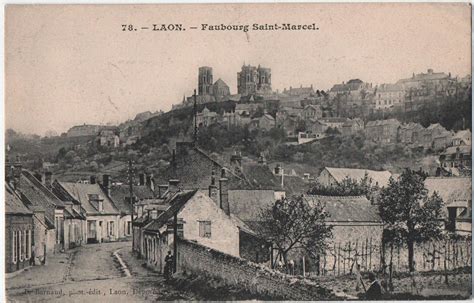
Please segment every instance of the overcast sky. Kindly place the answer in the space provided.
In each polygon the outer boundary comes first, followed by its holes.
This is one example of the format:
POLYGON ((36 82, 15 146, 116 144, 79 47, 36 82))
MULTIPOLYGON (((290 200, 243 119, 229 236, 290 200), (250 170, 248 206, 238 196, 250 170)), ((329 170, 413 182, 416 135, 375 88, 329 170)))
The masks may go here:
POLYGON ((391 83, 431 68, 461 76, 468 74, 471 66, 470 7, 466 4, 294 4, 221 5, 206 4, 198 6, 194 5, 62 6, 8 6, 6 10, 5 67, 6 127, 27 133, 43 134, 50 129, 61 133, 74 125, 86 123, 95 124, 124 121, 143 111, 169 110, 172 104, 181 102, 183 95, 189 96, 197 85, 197 68, 202 65, 213 66, 214 80, 221 78, 230 86, 231 93, 236 93, 236 75, 242 64, 261 65, 272 68, 272 89, 313 84, 316 89, 329 89, 333 84, 355 78, 374 83, 391 83), (202 23, 215 24, 291 23, 298 24, 316 24, 320 31, 293 32, 273 31, 230 32, 190 30, 191 25, 200 28, 202 23), (122 24, 132 24, 138 27, 149 26, 154 23, 182 23, 187 30, 182 32, 122 31, 122 24))

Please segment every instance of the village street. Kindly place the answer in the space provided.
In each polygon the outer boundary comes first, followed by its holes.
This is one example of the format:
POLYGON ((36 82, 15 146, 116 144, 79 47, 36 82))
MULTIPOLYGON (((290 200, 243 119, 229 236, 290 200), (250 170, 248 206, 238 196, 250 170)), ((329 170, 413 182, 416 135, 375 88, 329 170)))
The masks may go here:
POLYGON ((28 269, 12 277, 6 278, 6 291, 9 302, 57 302, 67 300, 71 302, 140 302, 162 300, 194 299, 193 295, 183 293, 164 283, 163 277, 146 269, 141 266, 141 262, 131 255, 131 242, 114 242, 116 243, 88 244, 64 253, 48 257, 48 263, 44 266, 36 266, 28 269), (118 253, 129 270, 129 274, 123 270, 114 252, 118 253))

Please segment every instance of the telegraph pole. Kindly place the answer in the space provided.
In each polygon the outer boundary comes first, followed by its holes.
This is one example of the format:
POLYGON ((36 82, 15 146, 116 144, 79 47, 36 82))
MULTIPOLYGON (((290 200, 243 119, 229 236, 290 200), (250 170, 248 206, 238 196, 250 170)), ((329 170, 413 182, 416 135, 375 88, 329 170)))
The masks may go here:
POLYGON ((128 165, 128 169, 129 187, 129 195, 130 201, 132 208, 131 218, 132 226, 132 251, 135 251, 135 239, 134 222, 135 210, 134 205, 133 186, 133 166, 132 161, 130 158, 128 165))
POLYGON ((197 104, 196 89, 194 89, 194 93, 193 97, 194 101, 194 107, 193 111, 194 119, 194 144, 197 145, 197 111, 197 104))

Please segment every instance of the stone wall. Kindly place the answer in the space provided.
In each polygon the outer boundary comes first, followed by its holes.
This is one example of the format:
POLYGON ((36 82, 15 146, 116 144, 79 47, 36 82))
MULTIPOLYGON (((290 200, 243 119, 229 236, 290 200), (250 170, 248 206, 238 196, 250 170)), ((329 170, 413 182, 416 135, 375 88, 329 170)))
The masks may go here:
POLYGON ((180 272, 213 278, 217 278, 230 287, 237 288, 247 291, 255 295, 276 299, 308 300, 329 299, 337 299, 335 295, 329 289, 321 287, 315 282, 283 274, 272 270, 268 268, 200 245, 183 239, 178 239, 178 251, 177 270, 180 272))

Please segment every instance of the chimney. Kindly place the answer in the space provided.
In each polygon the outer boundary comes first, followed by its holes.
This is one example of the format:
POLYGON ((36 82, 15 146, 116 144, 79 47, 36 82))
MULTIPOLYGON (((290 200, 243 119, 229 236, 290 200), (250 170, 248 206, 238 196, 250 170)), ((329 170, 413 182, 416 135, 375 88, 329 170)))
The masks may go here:
POLYGON ((90 184, 96 184, 96 176, 92 175, 90 177, 90 184))
POLYGON ((47 170, 44 174, 44 184, 46 188, 51 189, 52 185, 52 172, 48 171, 47 170))
POLYGON ((103 187, 105 188, 107 196, 109 196, 110 198, 111 184, 111 180, 110 175, 106 174, 104 174, 103 177, 103 187))
POLYGON ((216 181, 215 174, 214 170, 212 170, 211 180, 211 184, 209 186, 209 197, 217 204, 215 205, 219 205, 218 200, 218 190, 216 185, 216 181))
POLYGON ((140 186, 144 186, 145 184, 145 174, 141 173, 139 175, 139 184, 140 186))
POLYGON ((166 192, 168 188, 168 185, 158 185, 158 198, 163 198, 163 197, 166 192))
POLYGON ((5 166, 5 181, 8 182, 12 181, 13 179, 13 165, 10 163, 8 155, 6 155, 5 166))
POLYGON ((13 184, 15 189, 18 189, 20 185, 21 176, 22 172, 22 165, 20 159, 20 158, 17 154, 16 160, 13 166, 13 184))
POLYGON ((234 172, 238 174, 239 173, 241 172, 242 165, 242 161, 241 152, 239 151, 234 151, 233 155, 231 157, 230 161, 231 165, 234 169, 234 172))
POLYGON ((154 192, 155 189, 154 186, 153 174, 150 174, 146 176, 146 184, 148 187, 149 188, 154 192))
POLYGON ((171 179, 169 180, 168 191, 171 193, 175 193, 179 191, 179 190, 178 186, 180 181, 176 179, 171 179))
POLYGON ((230 215, 230 207, 228 197, 228 180, 226 177, 225 172, 225 168, 222 168, 221 173, 221 177, 219 181, 220 204, 220 208, 228 215, 230 215))

